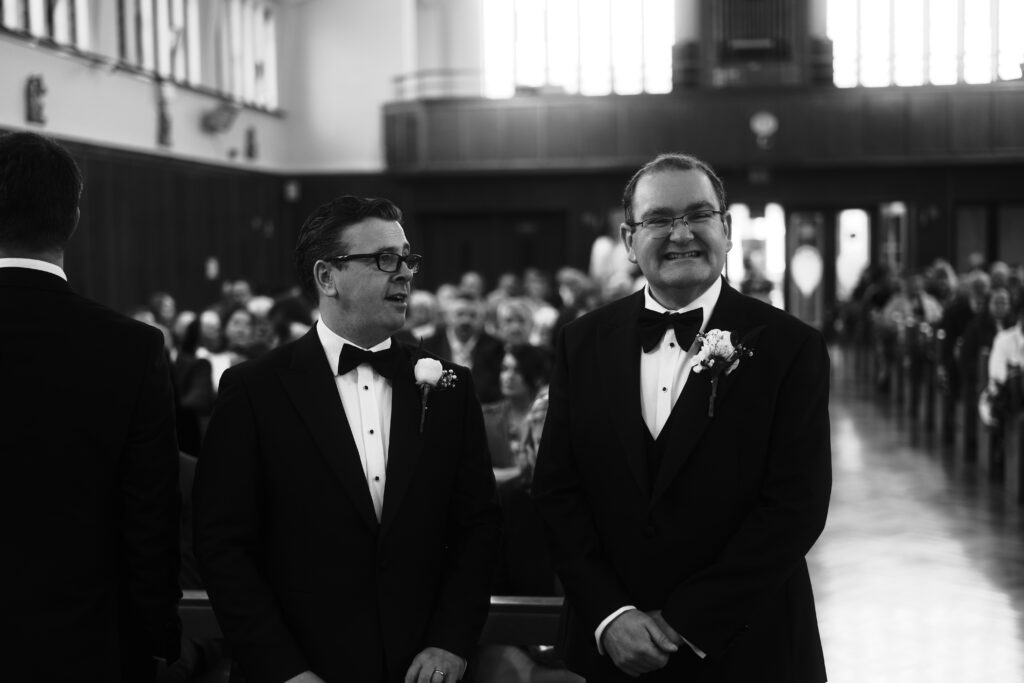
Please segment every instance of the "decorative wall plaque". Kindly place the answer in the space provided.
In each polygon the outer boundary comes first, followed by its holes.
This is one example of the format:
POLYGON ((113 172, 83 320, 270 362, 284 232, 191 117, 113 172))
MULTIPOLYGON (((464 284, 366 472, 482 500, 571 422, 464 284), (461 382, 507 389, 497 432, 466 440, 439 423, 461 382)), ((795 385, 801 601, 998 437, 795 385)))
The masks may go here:
POLYGON ((32 123, 45 124, 46 120, 44 112, 44 105, 42 99, 47 91, 41 75, 31 75, 26 82, 26 121, 32 123))
POLYGON ((255 160, 258 156, 257 132, 255 127, 251 126, 246 129, 245 134, 245 156, 247 160, 255 160))
POLYGON ((170 147, 172 144, 172 125, 168 110, 168 101, 163 89, 159 87, 158 92, 158 144, 165 147, 170 147))

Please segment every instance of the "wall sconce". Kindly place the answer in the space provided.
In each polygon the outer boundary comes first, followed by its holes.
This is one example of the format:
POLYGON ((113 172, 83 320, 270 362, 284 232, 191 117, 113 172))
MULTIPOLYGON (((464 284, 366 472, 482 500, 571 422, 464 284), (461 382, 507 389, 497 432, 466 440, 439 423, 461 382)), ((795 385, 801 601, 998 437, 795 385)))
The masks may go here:
POLYGON ((772 138, 779 128, 779 122, 777 118, 773 113, 764 110, 754 113, 750 118, 749 127, 756 137, 758 147, 763 150, 768 150, 773 146, 773 142, 772 138))
POLYGON ((201 121, 201 126, 204 131, 208 133, 221 133, 227 131, 232 126, 238 115, 240 108, 232 102, 221 102, 216 108, 203 114, 201 121))

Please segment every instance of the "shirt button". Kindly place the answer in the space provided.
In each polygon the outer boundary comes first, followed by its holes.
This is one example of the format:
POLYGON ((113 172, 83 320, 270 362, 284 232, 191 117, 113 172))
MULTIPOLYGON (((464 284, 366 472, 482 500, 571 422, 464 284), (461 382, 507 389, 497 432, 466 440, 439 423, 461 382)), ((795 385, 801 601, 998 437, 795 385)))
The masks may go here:
POLYGON ((378 476, 374 476, 373 480, 376 482, 378 482, 380 481, 380 477, 378 476))
POLYGON ((669 346, 672 348, 676 347, 674 342, 670 342, 669 346))
POLYGON ((364 385, 363 388, 364 390, 368 390, 368 385, 364 385))
POLYGON ((664 392, 668 391, 667 390, 667 387, 663 387, 662 390, 664 392))
POLYGON ((373 429, 370 429, 369 432, 371 435, 375 433, 373 429))

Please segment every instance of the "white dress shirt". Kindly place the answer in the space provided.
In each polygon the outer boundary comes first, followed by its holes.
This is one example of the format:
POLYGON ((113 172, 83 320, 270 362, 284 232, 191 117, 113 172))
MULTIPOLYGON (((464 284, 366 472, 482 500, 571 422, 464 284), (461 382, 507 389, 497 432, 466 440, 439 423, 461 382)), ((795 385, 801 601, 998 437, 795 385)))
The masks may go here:
MULTIPOLYGON (((390 382, 365 363, 342 375, 337 374, 342 347, 347 344, 363 349, 331 331, 320 319, 316 324, 318 336, 324 349, 333 374, 345 414, 357 448, 378 522, 381 518, 385 493, 387 457, 392 407, 392 387, 390 382)), ((374 352, 390 348, 391 340, 387 339, 367 350, 374 352)))
MULTIPOLYGON (((646 353, 640 348, 641 412, 645 423, 653 438, 657 439, 684 387, 689 375, 696 349, 694 344, 684 350, 678 344, 673 327, 669 326, 659 344, 651 351, 646 353)), ((705 332, 722 289, 722 281, 719 277, 709 289, 688 305, 676 310, 667 309, 654 299, 649 286, 644 288, 645 308, 658 313, 683 313, 700 308, 704 314, 699 333, 705 332)), ((636 607, 628 604, 613 612, 600 623, 595 631, 598 651, 603 654, 601 639, 605 629, 617 616, 636 607)), ((706 654, 684 638, 684 642, 702 659, 706 654)), ((642 457, 640 453, 634 457, 642 457)))
POLYGON ((1001 384, 1005 383, 1009 375, 1010 366, 1024 367, 1024 334, 1019 323, 1011 327, 998 332, 993 340, 989 362, 989 376, 990 382, 1001 384))
MULTIPOLYGON (((641 409, 644 421, 653 438, 657 439, 682 391, 688 378, 695 350, 693 345, 686 349, 682 349, 676 339, 674 331, 670 325, 658 346, 646 354, 640 349, 641 409)), ((721 291, 721 279, 717 279, 709 289, 690 304, 680 309, 668 310, 654 299, 648 286, 644 291, 646 309, 659 313, 683 313, 700 308, 703 312, 703 318, 699 333, 704 333, 721 291)))
POLYGON ((464 343, 459 340, 451 329, 446 329, 446 335, 451 352, 451 362, 468 368, 472 371, 473 361, 472 354, 475 348, 478 338, 477 336, 472 336, 464 343))
POLYGON ((49 273, 57 276, 66 281, 68 280, 65 272, 61 267, 49 262, 36 259, 24 258, 0 258, 0 268, 22 268, 35 270, 49 273))

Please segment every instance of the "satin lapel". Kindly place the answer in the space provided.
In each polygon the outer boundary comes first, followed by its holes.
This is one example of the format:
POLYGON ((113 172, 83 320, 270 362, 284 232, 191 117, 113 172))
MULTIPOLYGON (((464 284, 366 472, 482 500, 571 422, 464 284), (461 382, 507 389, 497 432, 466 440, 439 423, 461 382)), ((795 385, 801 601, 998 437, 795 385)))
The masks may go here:
POLYGON ((296 343, 293 361, 290 367, 280 369, 279 374, 289 397, 298 410, 325 459, 348 493, 364 521, 375 529, 378 524, 358 451, 349 427, 334 379, 321 344, 314 328, 296 343))
POLYGON ((649 496, 650 488, 643 439, 644 424, 642 416, 640 386, 640 351, 636 321, 643 304, 643 292, 633 295, 633 305, 623 309, 623 314, 611 321, 599 338, 599 365, 595 370, 600 372, 604 368, 606 380, 604 384, 605 400, 611 408, 612 422, 619 438, 622 455, 644 497, 649 496))
MULTIPOLYGON (((650 503, 652 508, 664 494, 672 480, 677 476, 711 422, 716 419, 708 415, 711 386, 707 377, 692 371, 666 425, 663 437, 667 439, 650 503)), ((744 326, 749 327, 749 321, 743 321, 741 295, 723 281, 722 291, 705 331, 717 328, 745 333, 744 326)), ((732 384, 732 378, 742 371, 738 368, 731 376, 721 376, 715 400, 716 406, 721 403, 732 384)))
POLYGON ((386 482, 381 525, 381 537, 386 534, 396 517, 401 503, 407 492, 420 458, 423 442, 419 429, 421 402, 419 388, 416 384, 409 351, 395 339, 391 343, 399 345, 402 359, 392 385, 392 410, 386 474, 386 482))

